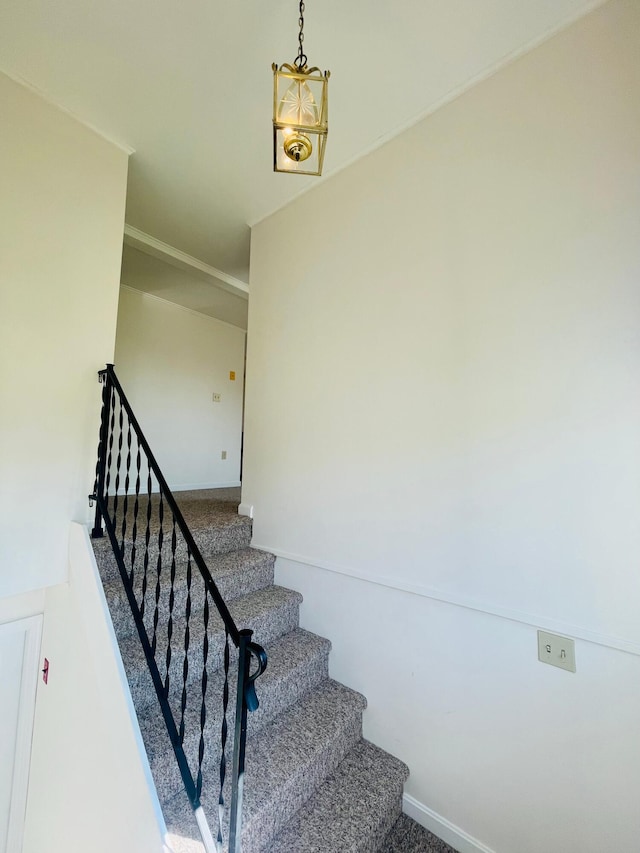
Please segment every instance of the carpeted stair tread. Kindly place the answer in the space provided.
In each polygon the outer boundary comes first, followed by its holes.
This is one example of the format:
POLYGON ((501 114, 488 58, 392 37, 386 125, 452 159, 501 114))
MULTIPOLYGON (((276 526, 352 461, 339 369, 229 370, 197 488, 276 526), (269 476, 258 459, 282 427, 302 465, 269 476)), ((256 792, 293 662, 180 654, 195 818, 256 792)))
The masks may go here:
MULTIPOLYGON (((229 526, 241 526, 252 522, 249 517, 238 515, 238 500, 203 500, 186 496, 184 492, 174 492, 173 496, 188 526, 193 533, 203 529, 219 529, 229 526)), ((160 529, 160 496, 158 492, 152 492, 150 498, 144 487, 138 496, 137 524, 140 535, 145 529, 149 513, 149 527, 153 534, 160 529), (149 501, 151 505, 149 512, 149 501)), ((130 488, 126 501, 126 513, 125 512, 125 496, 121 494, 117 496, 117 507, 113 493, 109 497, 108 505, 112 518, 115 510, 116 527, 119 534, 126 515, 126 530, 131 531, 134 522, 136 497, 134 488, 130 488)), ((162 501, 163 510, 162 525, 165 532, 171 524, 172 513, 165 495, 162 501)))
MULTIPOLYGON (((299 607, 302 600, 300 593, 277 586, 270 586, 230 602, 229 610, 237 625, 254 630, 253 640, 263 646, 294 629, 299 623, 299 607)), ((137 634, 128 634, 118 640, 134 703, 138 711, 156 700, 144 653, 137 634)), ((225 633, 222 621, 214 607, 210 607, 211 614, 209 627, 208 672, 215 672, 222 664, 225 639, 225 633)), ((202 671, 202 652, 204 629, 197 615, 193 612, 191 623, 188 685, 200 679, 202 671)), ((181 689, 184 652, 184 628, 176 624, 174 631, 173 650, 170 672, 171 684, 181 689)), ((235 659, 236 651, 232 644, 231 656, 235 659)), ((162 664, 160 670, 163 675, 162 664)))
POLYGON ((391 830, 380 849, 380 853, 457 853, 454 849, 410 818, 406 815, 401 815, 391 830))
MULTIPOLYGON (((243 853, 262 853, 275 835, 313 793, 317 786, 333 771, 361 737, 362 712, 366 706, 365 697, 331 680, 327 680, 262 730, 249 735, 247 743, 247 759, 245 771, 242 840, 243 853)), ((185 807, 186 799, 181 795, 162 805, 169 831, 177 836, 188 834, 192 819, 185 807)), ((217 792, 214 786, 202 796, 202 804, 211 824, 215 827, 217 816, 217 792)))
MULTIPOLYGON (((224 600, 228 603, 242 596, 273 584, 274 565, 275 559, 273 555, 251 548, 244 548, 228 553, 210 556, 206 561, 210 573, 224 600)), ((136 631, 127 598, 113 555, 111 551, 104 558, 104 562, 109 558, 113 564, 105 573, 103 584, 113 622, 120 637, 136 631)), ((173 614, 175 620, 184 618, 187 596, 187 565, 185 560, 175 566, 173 614)), ((192 564, 192 576, 190 592, 192 611, 196 612, 202 609, 205 585, 197 568, 192 564)), ((159 604, 161 622, 166 623, 170 610, 169 587, 164 585, 159 604)), ((155 566, 152 562, 148 574, 148 602, 154 606, 155 566)), ((134 575, 134 589, 137 599, 141 600, 143 573, 141 565, 134 575)), ((171 562, 164 564, 163 571, 169 577, 171 562)))
MULTIPOLYGON (((206 564, 216 555, 231 553, 250 547, 252 532, 252 521, 246 517, 236 516, 239 521, 234 520, 226 521, 222 527, 204 527, 199 530, 191 530, 197 546, 206 564)), ((92 541, 101 575, 104 579, 120 577, 114 558, 109 538, 106 534, 101 538, 92 541)), ((175 559, 178 565, 184 565, 186 570, 188 551, 186 543, 178 530, 176 537, 175 559)), ((136 560, 138 567, 142 567, 145 550, 145 528, 139 526, 136 541, 136 560)), ((163 563, 169 566, 171 559, 171 529, 165 520, 163 548, 163 563)), ((157 538, 157 532, 153 532, 148 547, 148 558, 150 567, 156 567, 159 549, 157 538)), ((124 540, 125 553, 130 556, 133 543, 131 527, 127 529, 124 540)), ((118 542, 122 544, 121 529, 117 526, 118 542)))
POLYGON ((381 847, 389 830, 400 814, 403 786, 409 774, 407 767, 397 759, 365 740, 360 740, 318 789, 313 796, 293 817, 273 841, 269 848, 270 853, 316 853, 321 850, 349 853, 371 853, 381 847))
MULTIPOLYGON (((297 628, 269 645, 269 665, 259 682, 260 709, 248 715, 248 730, 250 735, 262 728, 328 678, 328 658, 330 643, 323 638, 297 628)), ((139 715, 140 727, 160 799, 166 799, 181 789, 182 781, 166 729, 158 725, 156 705, 149 705, 145 713, 139 715)), ((224 672, 221 668, 210 676, 208 686, 207 721, 205 731, 207 746, 203 768, 205 783, 215 784, 219 773, 220 741, 223 708, 222 699, 224 672)), ((191 703, 185 712, 185 735, 183 747, 192 771, 196 769, 200 732, 201 695, 192 691, 190 695, 191 703)), ((238 668, 234 665, 229 673, 230 699, 227 711, 227 725, 232 733, 235 719, 235 686, 238 668)), ((174 698, 174 718, 180 722, 179 695, 174 698)))

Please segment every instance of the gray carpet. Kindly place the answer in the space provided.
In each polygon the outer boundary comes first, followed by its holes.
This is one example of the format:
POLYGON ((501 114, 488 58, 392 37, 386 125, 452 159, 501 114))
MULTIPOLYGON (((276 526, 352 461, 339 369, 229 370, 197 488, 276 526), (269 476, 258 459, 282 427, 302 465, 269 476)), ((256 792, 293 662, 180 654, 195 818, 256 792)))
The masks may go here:
POLYGON ((403 814, 398 820, 380 849, 380 853, 457 853, 450 846, 403 814))
MULTIPOLYGON (((239 489, 176 493, 176 498, 213 577, 238 627, 250 627, 269 655, 269 665, 257 685, 261 708, 249 717, 242 834, 243 853, 401 853, 455 853, 401 813, 403 787, 409 772, 405 764, 362 738, 362 715, 367 703, 363 696, 328 678, 329 641, 299 628, 300 594, 273 584, 274 556, 250 548, 251 520, 237 516, 239 489)), ((144 623, 151 638, 157 624, 158 646, 156 657, 175 719, 184 721, 184 750, 191 767, 196 768, 199 748, 204 654, 207 672, 205 744, 202 803, 213 833, 217 834, 223 691, 225 634, 221 619, 212 607, 205 639, 202 616, 206 592, 199 574, 189 562, 188 550, 178 535, 172 546, 172 518, 166 507, 161 519, 157 495, 139 497, 137 522, 134 535, 133 499, 118 502, 117 531, 125 555, 135 554, 133 585, 138 598, 145 597, 144 623), (163 527, 162 549, 158 547, 157 532, 163 527), (172 639, 166 642, 169 619, 172 639), (183 695, 183 673, 188 687, 183 695)), ((203 849, 172 750, 111 549, 106 540, 96 540, 94 548, 161 805, 177 853, 200 853, 203 849)), ((226 716, 229 733, 227 760, 231 759, 237 655, 230 647, 231 698, 226 716)), ((228 811, 223 812, 223 836, 228 836, 228 811)), ((223 790, 225 803, 230 802, 229 776, 223 790)))

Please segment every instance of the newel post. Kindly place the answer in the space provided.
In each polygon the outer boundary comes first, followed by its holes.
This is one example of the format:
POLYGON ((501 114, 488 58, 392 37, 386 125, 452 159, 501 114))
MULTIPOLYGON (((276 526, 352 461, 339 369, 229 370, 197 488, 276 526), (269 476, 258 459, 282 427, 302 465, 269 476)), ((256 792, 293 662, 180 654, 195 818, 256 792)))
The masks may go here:
POLYGON ((100 500, 105 499, 104 491, 106 474, 106 465, 109 425, 112 391, 112 384, 109 369, 114 367, 109 363, 105 370, 99 371, 98 376, 102 386, 102 400, 101 423, 100 427, 94 493, 90 498, 96 501, 94 526, 91 533, 91 538, 99 538, 103 537, 102 516, 100 505, 100 500))

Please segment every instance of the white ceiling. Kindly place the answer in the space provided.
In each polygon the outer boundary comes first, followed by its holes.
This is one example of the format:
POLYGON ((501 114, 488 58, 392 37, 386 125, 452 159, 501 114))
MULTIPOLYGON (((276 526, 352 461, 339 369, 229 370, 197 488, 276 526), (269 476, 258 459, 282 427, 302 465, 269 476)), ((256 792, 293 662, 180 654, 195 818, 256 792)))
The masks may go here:
MULTIPOLYGON (((38 89, 49 98, 112 139, 135 150, 131 159, 126 217, 128 224, 242 281, 249 282, 249 226, 388 139, 478 79, 598 5, 604 0, 379 0, 306 0, 305 47, 310 63, 331 71, 329 107, 330 129, 323 179, 273 173, 271 148, 272 62, 292 62, 297 52, 298 0, 70 0, 2 0, 0 11, 0 69, 38 89)), ((127 260, 140 266, 137 249, 127 260)), ((153 275, 153 263, 140 276, 153 275)))

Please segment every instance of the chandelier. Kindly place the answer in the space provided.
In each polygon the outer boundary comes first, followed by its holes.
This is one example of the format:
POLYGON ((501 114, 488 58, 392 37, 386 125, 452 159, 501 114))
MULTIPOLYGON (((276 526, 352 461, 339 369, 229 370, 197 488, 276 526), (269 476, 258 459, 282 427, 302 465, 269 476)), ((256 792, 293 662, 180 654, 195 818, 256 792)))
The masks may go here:
POLYGON ((274 171, 319 176, 322 171, 328 129, 327 116, 328 109, 327 92, 330 71, 321 72, 317 67, 307 67, 307 57, 303 50, 304 32, 304 0, 299 1, 299 52, 293 64, 272 65, 274 77, 273 133, 274 155, 274 171))

